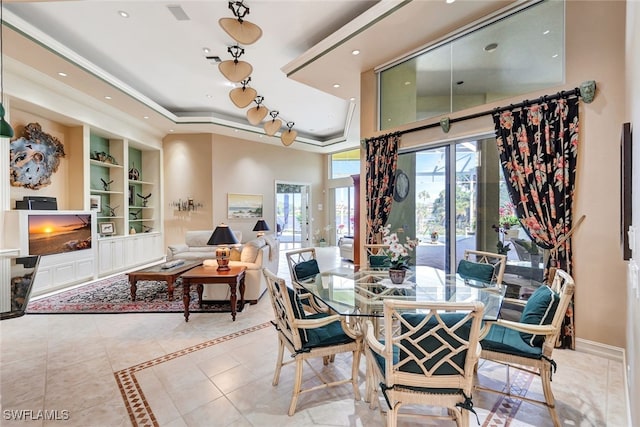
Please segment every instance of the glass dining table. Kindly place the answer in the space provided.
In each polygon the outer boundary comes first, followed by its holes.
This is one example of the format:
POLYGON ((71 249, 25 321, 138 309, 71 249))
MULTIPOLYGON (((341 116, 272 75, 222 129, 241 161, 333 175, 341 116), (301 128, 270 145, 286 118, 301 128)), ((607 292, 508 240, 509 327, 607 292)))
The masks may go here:
POLYGON ((386 270, 363 270, 347 275, 328 272, 320 273, 305 281, 296 282, 303 288, 335 312, 346 316, 367 317, 383 317, 383 301, 390 298, 408 301, 461 302, 480 301, 484 303, 484 320, 497 320, 505 295, 506 287, 481 281, 463 278, 456 274, 447 274, 435 268, 418 266, 409 271, 403 283, 398 285, 392 283, 386 270))

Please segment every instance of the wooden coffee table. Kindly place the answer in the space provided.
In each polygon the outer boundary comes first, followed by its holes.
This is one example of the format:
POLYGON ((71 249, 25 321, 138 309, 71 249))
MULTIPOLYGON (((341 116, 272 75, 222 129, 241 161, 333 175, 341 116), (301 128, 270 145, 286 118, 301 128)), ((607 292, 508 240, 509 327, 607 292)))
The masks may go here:
POLYGON ((168 294, 169 300, 173 300, 173 295, 176 279, 183 273, 201 264, 201 261, 186 261, 185 263, 169 269, 163 269, 161 264, 135 271, 127 273, 129 279, 131 296, 132 301, 136 301, 137 282, 141 280, 148 280, 163 281, 167 282, 168 294))
POLYGON ((184 316, 187 323, 189 317, 190 289, 191 284, 196 284, 200 306, 202 303, 203 284, 227 284, 230 288, 230 298, 232 318, 235 321, 237 309, 237 290, 239 287, 241 300, 241 307, 244 307, 245 277, 246 266, 236 266, 230 267, 230 270, 217 270, 217 266, 198 266, 181 275, 183 290, 184 316))

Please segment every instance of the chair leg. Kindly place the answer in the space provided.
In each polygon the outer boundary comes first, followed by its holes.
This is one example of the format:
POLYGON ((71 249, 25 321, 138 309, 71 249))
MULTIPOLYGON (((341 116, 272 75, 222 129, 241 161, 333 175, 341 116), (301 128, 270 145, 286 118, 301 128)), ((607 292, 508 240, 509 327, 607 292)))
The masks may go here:
POLYGON ((546 404, 548 408, 554 424, 554 426, 559 427, 560 423, 556 410, 555 405, 555 399, 551 387, 551 370, 550 366, 546 366, 540 370, 540 376, 541 380, 546 404))
POLYGON ((360 353, 359 349, 352 352, 353 363, 352 361, 352 369, 351 378, 355 396, 355 400, 360 400, 361 398, 358 381, 359 377, 360 353))
POLYGON ((392 407, 394 408, 389 408, 386 413, 386 426, 389 427, 397 427, 397 420, 399 407, 398 403, 392 407))
POLYGON ((274 373, 274 377, 272 383, 273 386, 277 386, 279 382, 279 378, 281 370, 283 364, 284 350, 284 345, 283 341, 279 337, 279 344, 278 355, 276 363, 276 368, 274 373))
POLYGON ((289 409, 288 415, 291 416, 295 413, 295 411, 299 394, 300 394, 302 381, 302 375, 304 360, 299 356, 296 360, 296 369, 294 383, 293 387, 292 398, 289 409))

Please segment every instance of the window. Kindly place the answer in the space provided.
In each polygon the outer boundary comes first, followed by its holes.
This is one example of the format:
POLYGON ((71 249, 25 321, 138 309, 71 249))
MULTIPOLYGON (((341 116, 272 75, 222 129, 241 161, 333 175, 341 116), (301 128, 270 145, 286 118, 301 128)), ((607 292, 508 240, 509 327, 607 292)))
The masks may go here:
POLYGON ((380 99, 380 130, 388 129, 428 118, 463 110, 471 107, 562 84, 564 80, 564 1, 543 1, 535 4, 507 17, 455 36, 422 52, 379 71, 380 99))
POLYGON ((331 177, 332 179, 348 177, 352 175, 360 173, 360 150, 358 149, 337 153, 331 155, 331 177))

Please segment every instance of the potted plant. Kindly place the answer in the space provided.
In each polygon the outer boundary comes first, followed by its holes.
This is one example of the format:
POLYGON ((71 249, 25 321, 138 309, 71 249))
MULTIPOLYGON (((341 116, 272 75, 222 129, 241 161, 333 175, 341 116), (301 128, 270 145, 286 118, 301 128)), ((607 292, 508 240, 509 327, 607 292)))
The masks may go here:
POLYGON ((402 243, 396 232, 391 232, 391 225, 389 224, 386 226, 381 228, 380 231, 383 237, 382 238, 383 244, 388 245, 389 249, 388 248, 390 262, 389 275, 392 283, 397 284, 403 283, 406 274, 406 270, 409 269, 409 262, 411 258, 410 253, 419 243, 419 239, 412 239, 407 236, 406 241, 402 243))
POLYGON ((438 232, 434 230, 435 231, 432 231, 430 235, 431 241, 431 243, 437 243, 439 236, 438 232))

